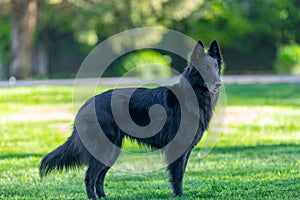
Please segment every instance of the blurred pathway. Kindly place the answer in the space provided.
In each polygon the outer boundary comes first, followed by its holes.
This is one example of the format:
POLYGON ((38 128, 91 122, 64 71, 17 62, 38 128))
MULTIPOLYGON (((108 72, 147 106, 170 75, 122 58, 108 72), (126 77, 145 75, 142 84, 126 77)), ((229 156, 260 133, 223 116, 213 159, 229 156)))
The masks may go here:
MULTIPOLYGON (((225 84, 234 84, 232 83, 241 84, 267 83, 300 83, 300 76, 284 75, 226 75, 222 77, 225 84)), ((0 81, 0 87, 23 86, 51 85, 74 85, 75 79, 51 79, 49 80, 23 80, 17 81, 13 80, 9 81, 0 81)), ((80 79, 76 84, 97 85, 95 84, 102 85, 141 85, 145 83, 145 80, 137 78, 121 78, 123 79, 115 78, 101 78, 98 84, 98 79, 94 78, 89 79, 80 79)), ((172 77, 174 78, 159 80, 154 80, 153 83, 170 84, 175 83, 178 79, 178 77, 172 77)))

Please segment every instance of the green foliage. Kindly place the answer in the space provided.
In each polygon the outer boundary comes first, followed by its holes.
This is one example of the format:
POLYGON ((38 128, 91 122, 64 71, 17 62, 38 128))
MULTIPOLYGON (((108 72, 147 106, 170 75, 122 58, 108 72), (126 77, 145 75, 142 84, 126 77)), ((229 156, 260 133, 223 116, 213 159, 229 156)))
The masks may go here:
MULTIPOLYGON (((226 1, 214 0, 207 1, 203 0, 148 0, 144 1, 136 0, 112 0, 108 1, 98 0, 39 0, 38 4, 39 12, 35 42, 38 44, 42 40, 50 43, 58 54, 69 49, 56 49, 52 42, 60 39, 71 38, 78 43, 80 47, 79 51, 85 56, 96 44, 117 33, 133 28, 146 26, 165 27, 177 30, 196 39, 201 39, 205 42, 209 42, 213 39, 217 39, 226 54, 225 60, 228 64, 228 70, 232 70, 232 65, 239 66, 241 62, 248 68, 255 66, 259 69, 266 64, 269 71, 273 62, 273 56, 277 46, 299 41, 300 26, 299 3, 293 0, 268 0, 264 1, 256 0, 249 1, 231 0, 226 1), (237 63, 232 63, 233 57, 239 57, 237 63), (256 57, 257 63, 252 62, 256 57)), ((5 65, 9 64, 10 52, 10 22, 9 1, 0 2, 0 58, 5 65)), ((126 48, 126 41, 120 41, 120 46, 126 48)))
MULTIPOLYGON (((10 22, 9 7, 7 4, 1 4, 1 1, 0 4, 0 68, 2 63, 6 68, 9 62, 9 59, 11 55, 9 50, 11 42, 10 41, 10 35, 11 31, 10 30, 11 26, 10 22)), ((1 73, 0 75, 1 77, 1 73)))
MULTIPOLYGON (((226 85, 228 103, 226 120, 227 122, 216 146, 208 156, 201 160, 197 156, 200 149, 198 145, 193 151, 184 178, 184 199, 297 199, 300 195, 300 174, 299 133, 300 125, 298 120, 300 105, 300 89, 298 84, 256 84, 254 85, 226 85)), ((73 120, 72 116, 65 119, 61 119, 64 110, 71 112, 72 108, 72 95, 73 87, 45 86, 30 87, 0 88, 0 111, 0 131, 1 135, 0 146, 0 199, 86 199, 84 180, 85 168, 61 174, 53 174, 41 180, 38 174, 39 162, 44 155, 64 142, 69 135, 73 120), (51 119, 43 118, 47 116, 51 117, 50 111, 60 112, 51 119), (33 121, 30 116, 35 118, 33 121)), ((120 173, 112 170, 108 173, 105 185, 108 200, 127 199, 173 199, 166 173, 163 169, 152 173, 144 174, 132 174, 120 173)), ((98 88, 102 91, 109 88, 98 88)))
POLYGON ((163 55, 158 52, 151 50, 141 50, 143 51, 139 51, 133 52, 125 56, 120 63, 126 76, 130 76, 143 78, 147 79, 162 78, 167 78, 171 76, 170 60, 171 58, 163 55))
POLYGON ((275 60, 274 68, 277 73, 284 74, 300 74, 300 45, 298 44, 294 44, 290 45, 285 45, 281 47, 277 53, 276 62, 275 60))

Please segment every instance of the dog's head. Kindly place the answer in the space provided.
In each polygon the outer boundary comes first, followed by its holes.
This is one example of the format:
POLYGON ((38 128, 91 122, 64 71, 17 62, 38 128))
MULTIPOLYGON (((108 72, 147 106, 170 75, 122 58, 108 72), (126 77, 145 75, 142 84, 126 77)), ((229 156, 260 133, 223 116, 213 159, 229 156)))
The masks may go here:
POLYGON ((220 87, 222 86, 222 82, 220 77, 221 73, 222 58, 221 55, 217 42, 214 40, 211 44, 209 49, 206 54, 203 43, 199 40, 193 50, 190 60, 191 65, 199 72, 202 77, 204 81, 203 85, 211 92, 216 93, 218 92, 220 87))

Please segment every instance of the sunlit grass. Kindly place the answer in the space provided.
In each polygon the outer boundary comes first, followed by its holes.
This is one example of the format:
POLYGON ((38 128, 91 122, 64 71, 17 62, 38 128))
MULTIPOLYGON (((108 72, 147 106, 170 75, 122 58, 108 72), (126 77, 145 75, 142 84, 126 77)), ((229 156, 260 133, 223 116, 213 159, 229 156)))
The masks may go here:
MULTIPOLYGON (((185 199, 297 199, 300 195, 300 90, 300 85, 294 84, 275 84, 269 85, 258 84, 254 85, 226 85, 227 109, 226 124, 215 147, 208 156, 201 160, 197 156, 201 146, 196 147, 192 154, 184 180, 185 199)), ((0 88, 0 199, 85 199, 84 178, 85 168, 71 172, 60 174, 54 174, 40 180, 38 173, 39 162, 43 155, 63 143, 70 134, 74 115, 72 103, 73 87, 45 86, 30 87, 0 88)), ((112 171, 108 174, 105 184, 108 199, 172 199, 172 193, 164 169, 150 173, 142 174, 129 174, 112 171)), ((138 151, 138 145, 127 141, 125 145, 128 150, 138 151)), ((96 89, 103 92, 108 86, 96 89)))

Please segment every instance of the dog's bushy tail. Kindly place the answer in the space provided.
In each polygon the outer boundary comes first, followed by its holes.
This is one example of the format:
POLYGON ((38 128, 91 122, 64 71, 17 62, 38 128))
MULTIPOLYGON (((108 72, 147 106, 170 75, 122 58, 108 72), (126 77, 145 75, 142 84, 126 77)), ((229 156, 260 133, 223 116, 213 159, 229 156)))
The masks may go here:
POLYGON ((75 127, 73 133, 64 144, 58 147, 58 148, 44 156, 40 164, 40 175, 41 177, 45 176, 51 172, 54 171, 60 172, 64 170, 64 168, 67 172, 69 169, 73 169, 78 167, 84 164, 82 159, 83 155, 83 146, 77 133, 75 127))

